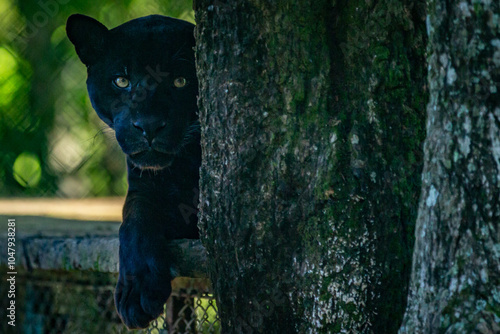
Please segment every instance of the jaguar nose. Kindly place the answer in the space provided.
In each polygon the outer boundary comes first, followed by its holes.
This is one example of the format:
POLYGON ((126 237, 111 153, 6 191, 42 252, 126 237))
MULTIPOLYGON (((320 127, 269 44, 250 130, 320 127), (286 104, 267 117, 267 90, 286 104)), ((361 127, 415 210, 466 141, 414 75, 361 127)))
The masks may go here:
POLYGON ((161 130, 165 128, 167 122, 163 121, 155 122, 150 122, 136 121, 132 123, 134 127, 135 128, 143 133, 142 134, 146 139, 148 142, 150 146, 153 140, 161 130))

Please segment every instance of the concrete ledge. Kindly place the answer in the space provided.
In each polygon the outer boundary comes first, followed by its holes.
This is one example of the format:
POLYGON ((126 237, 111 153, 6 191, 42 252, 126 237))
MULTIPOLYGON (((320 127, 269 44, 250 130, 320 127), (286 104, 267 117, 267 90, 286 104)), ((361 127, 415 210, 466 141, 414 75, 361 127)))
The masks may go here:
POLYGON ((22 254, 19 253, 20 265, 28 269, 61 270, 91 270, 103 272, 118 272, 118 249, 119 243, 117 237, 73 237, 69 238, 51 237, 28 237, 21 240, 22 244, 15 247, 22 250, 22 254))
MULTIPOLYGON (((17 238, 15 247, 16 253, 16 267, 20 266, 26 269, 59 270, 88 270, 114 273, 118 273, 118 252, 119 242, 117 237, 72 237, 68 238, 54 237, 32 237, 17 238)), ((167 246, 176 259, 175 270, 180 277, 206 278, 206 254, 204 248, 199 240, 183 239, 170 241, 167 246)), ((0 249, 7 250, 6 238, 2 237, 0 241, 0 249)), ((7 254, 0 258, 0 264, 7 264, 7 254)))
MULTIPOLYGON (((117 237, 120 222, 65 219, 39 216, 6 216, 0 215, 0 220, 5 228, 0 234, 0 249, 5 251, 0 252, 0 264, 7 264, 8 259, 7 248, 7 221, 12 218, 16 219, 15 233, 15 248, 16 267, 21 267, 29 270, 33 269, 52 270, 90 270, 102 272, 118 273, 118 256, 119 242, 117 237)), ((205 249, 199 240, 182 239, 168 242, 169 250, 176 259, 175 270, 178 276, 198 278, 207 278, 205 263, 206 259, 205 249)))

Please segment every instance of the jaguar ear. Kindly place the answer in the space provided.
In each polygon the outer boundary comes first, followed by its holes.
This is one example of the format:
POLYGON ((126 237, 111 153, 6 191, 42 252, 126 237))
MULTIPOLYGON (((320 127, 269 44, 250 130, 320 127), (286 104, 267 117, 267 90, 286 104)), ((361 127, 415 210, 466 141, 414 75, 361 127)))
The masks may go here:
POLYGON ((108 29, 100 22, 88 16, 77 14, 73 14, 67 19, 66 30, 68 38, 74 45, 77 53, 81 61, 86 65, 90 65, 94 63, 103 52, 108 29))

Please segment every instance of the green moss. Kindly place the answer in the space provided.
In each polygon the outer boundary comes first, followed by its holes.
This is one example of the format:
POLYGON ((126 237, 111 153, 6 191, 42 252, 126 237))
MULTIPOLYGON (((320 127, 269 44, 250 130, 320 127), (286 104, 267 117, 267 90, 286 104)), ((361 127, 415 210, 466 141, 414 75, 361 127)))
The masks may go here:
POLYGON ((95 271, 99 271, 100 256, 101 258, 100 254, 99 254, 94 262, 93 268, 95 271))

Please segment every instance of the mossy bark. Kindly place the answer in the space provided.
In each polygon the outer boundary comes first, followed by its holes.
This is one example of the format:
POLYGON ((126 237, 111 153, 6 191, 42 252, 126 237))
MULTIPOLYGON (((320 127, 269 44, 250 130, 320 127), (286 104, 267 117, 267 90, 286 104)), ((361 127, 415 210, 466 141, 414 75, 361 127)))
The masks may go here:
POLYGON ((423 174, 423 184, 416 230, 416 242, 408 307, 401 333, 500 333, 500 301, 500 127, 500 5, 499 1, 460 0, 431 0, 429 4, 428 26, 430 39, 429 48, 429 66, 430 102, 428 106, 427 137, 425 144, 425 164, 423 174))
POLYGON ((213 282, 224 332, 305 333, 362 332, 395 333, 400 326, 405 305, 410 264, 413 230, 420 188, 426 96, 424 55, 425 47, 425 5, 419 1, 233 1, 202 1, 195 1, 197 25, 197 66, 200 84, 199 106, 202 131, 203 162, 201 167, 200 224, 202 239, 207 250, 209 272, 213 282))

